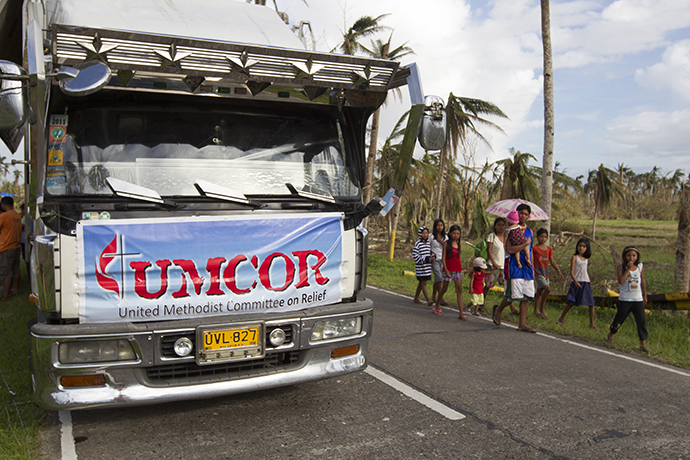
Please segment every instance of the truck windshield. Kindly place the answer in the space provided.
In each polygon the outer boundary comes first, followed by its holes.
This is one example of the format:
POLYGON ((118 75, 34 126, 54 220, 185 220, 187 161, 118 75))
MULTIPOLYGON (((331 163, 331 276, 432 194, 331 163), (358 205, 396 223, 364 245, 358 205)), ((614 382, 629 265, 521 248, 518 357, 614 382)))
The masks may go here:
POLYGON ((227 102, 222 106, 215 102, 211 104, 140 105, 124 107, 70 107, 66 114, 51 117, 51 130, 60 122, 66 133, 63 140, 50 144, 46 183, 47 192, 52 195, 71 196, 112 194, 104 179, 111 177, 154 190, 161 196, 200 196, 193 183, 201 180, 229 188, 245 195, 289 195, 286 182, 298 187, 306 185, 336 197, 358 196, 359 187, 348 171, 340 124, 332 109, 304 109, 279 107, 260 111, 246 105, 233 109, 227 102))

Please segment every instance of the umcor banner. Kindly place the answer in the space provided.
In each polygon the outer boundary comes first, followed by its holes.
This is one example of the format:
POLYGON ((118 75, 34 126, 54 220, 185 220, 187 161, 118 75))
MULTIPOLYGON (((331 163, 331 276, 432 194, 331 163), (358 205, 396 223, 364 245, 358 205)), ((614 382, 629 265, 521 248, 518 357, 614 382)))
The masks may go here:
POLYGON ((239 216, 117 220, 83 220, 77 226, 80 297, 79 314, 81 323, 169 320, 246 313, 292 311, 341 301, 343 214, 328 213, 273 216, 239 216))

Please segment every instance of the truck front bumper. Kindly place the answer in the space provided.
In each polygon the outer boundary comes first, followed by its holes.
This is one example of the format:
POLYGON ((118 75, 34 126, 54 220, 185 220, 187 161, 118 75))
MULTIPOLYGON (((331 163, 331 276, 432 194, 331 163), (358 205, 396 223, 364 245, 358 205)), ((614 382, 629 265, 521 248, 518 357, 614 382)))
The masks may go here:
POLYGON ((320 307, 292 313, 290 317, 266 317, 218 318, 202 323, 196 321, 157 323, 140 323, 77 325, 57 325, 37 324, 32 327, 32 355, 34 388, 37 402, 47 409, 79 409, 109 406, 156 404, 173 401, 210 398, 284 386, 327 378, 363 370, 367 367, 368 339, 372 331, 373 307, 371 300, 365 299, 357 302, 320 307), (245 360, 209 365, 198 365, 193 356, 183 357, 172 356, 165 344, 176 337, 188 335, 198 327, 219 324, 229 324, 261 320, 266 326, 267 332, 280 326, 291 334, 290 342, 274 348, 267 342, 265 357, 257 360, 245 360), (80 364, 64 364, 60 362, 59 349, 61 343, 85 340, 129 340, 138 356, 135 361, 80 364), (356 335, 315 342, 311 341, 311 331, 318 321, 361 316, 362 322, 361 332, 356 335), (63 384, 70 379, 99 375, 102 383, 83 386, 67 386, 63 384))

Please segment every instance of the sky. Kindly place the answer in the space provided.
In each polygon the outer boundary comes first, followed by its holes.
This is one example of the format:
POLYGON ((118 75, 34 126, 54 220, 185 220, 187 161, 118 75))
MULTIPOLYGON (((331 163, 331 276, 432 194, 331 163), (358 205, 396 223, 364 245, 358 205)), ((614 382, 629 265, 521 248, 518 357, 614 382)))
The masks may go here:
MULTIPOLYGON (((585 175, 602 164, 613 169, 622 163, 640 174, 656 166, 666 173, 681 169, 690 174, 690 7, 687 0, 551 0, 551 27, 554 63, 555 111, 555 140, 554 161, 571 176, 585 175)), ((318 51, 329 51, 342 41, 342 34, 359 16, 389 14, 382 22, 392 29, 376 36, 385 40, 392 31, 394 48, 406 42, 417 54, 403 58, 402 64, 416 62, 420 69, 425 93, 446 99, 449 94, 482 99, 496 104, 510 119, 493 119, 505 132, 479 127, 492 148, 477 146, 476 162, 493 161, 508 157, 510 148, 533 154, 541 166, 543 149, 543 95, 540 5, 539 0, 376 0, 306 0, 277 0, 279 9, 287 13, 291 23, 309 21, 316 37, 318 51)), ((409 106, 409 99, 404 91, 402 101, 389 99, 382 113, 380 145, 409 106)), ((19 159, 23 153, 10 154, 2 144, 0 156, 19 159)))
MULTIPOLYGON (((615 1, 551 0, 551 28, 554 66, 555 130, 554 161, 571 176, 583 175, 602 164, 614 170, 621 162, 640 174, 656 166, 666 173, 681 169, 690 174, 690 6, 686 0, 619 0, 615 1)), ((291 22, 310 21, 320 51, 330 50, 340 43, 343 32, 360 16, 390 14, 382 22, 393 29, 392 47, 406 43, 417 54, 403 58, 402 63, 416 62, 420 68, 425 93, 447 98, 448 94, 482 99, 496 104, 510 119, 493 119, 505 132, 480 127, 480 131, 489 141, 492 149, 477 147, 477 163, 509 157, 509 147, 534 154, 540 167, 543 155, 543 88, 540 2, 536 0, 430 0, 423 2, 411 0, 308 0, 308 7, 301 0, 278 0, 278 7, 288 14, 291 22)), ((382 115, 381 144, 403 112, 409 108, 409 98, 401 102, 389 100, 382 115)), ((376 38, 387 39, 391 31, 378 34, 376 38)))

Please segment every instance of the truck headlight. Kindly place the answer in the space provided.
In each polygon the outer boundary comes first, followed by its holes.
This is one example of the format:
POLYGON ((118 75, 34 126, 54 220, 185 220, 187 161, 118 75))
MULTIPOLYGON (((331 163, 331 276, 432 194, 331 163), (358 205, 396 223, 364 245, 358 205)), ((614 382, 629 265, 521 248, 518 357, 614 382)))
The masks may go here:
POLYGON ((362 319, 359 315, 358 317, 338 319, 331 319, 318 321, 312 330, 311 340, 313 342, 351 336, 358 335, 362 329, 362 319))
POLYGON ((59 361, 63 364, 94 363, 99 362, 131 361, 136 359, 136 355, 129 340, 125 339, 116 339, 112 340, 86 341, 76 341, 64 342, 59 344, 59 361))

